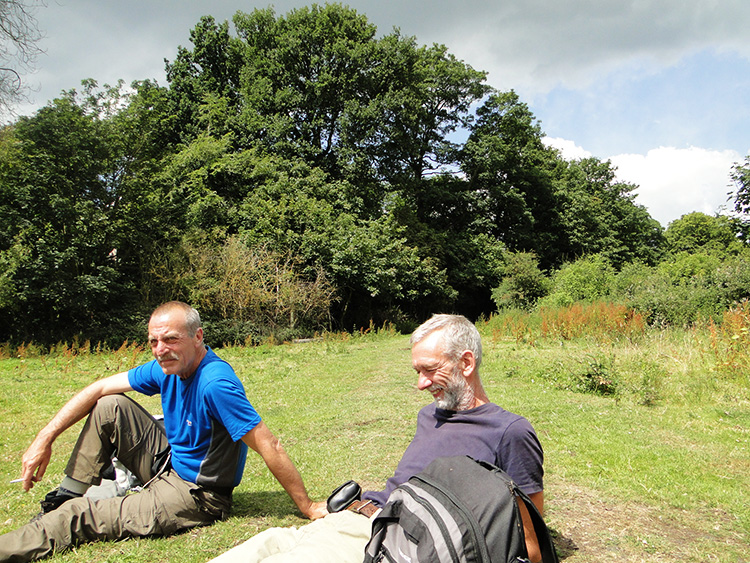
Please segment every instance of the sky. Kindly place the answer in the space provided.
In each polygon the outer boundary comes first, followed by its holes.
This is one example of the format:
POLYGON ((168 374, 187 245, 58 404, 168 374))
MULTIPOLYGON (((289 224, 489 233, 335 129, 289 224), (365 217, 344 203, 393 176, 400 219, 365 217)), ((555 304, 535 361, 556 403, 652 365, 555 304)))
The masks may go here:
MULTIPOLYGON (((731 212, 731 169, 750 154, 750 6, 748 0, 363 0, 341 2, 367 16, 383 36, 395 27, 423 44, 443 43, 459 60, 488 73, 488 84, 502 91, 514 89, 540 122, 547 143, 558 148, 567 159, 592 156, 613 162, 619 180, 637 185, 635 200, 664 226, 693 210, 710 214, 731 212)), ((179 45, 190 47, 189 32, 204 14, 224 22, 237 12, 273 6, 278 16, 312 3, 292 0, 263 3, 209 0, 48 0, 36 12, 45 53, 39 58, 35 74, 24 77, 33 88, 32 103, 19 108, 20 114, 29 114, 66 90, 79 87, 82 79, 93 78, 102 84, 151 78, 165 85, 164 60, 174 60, 179 45)))

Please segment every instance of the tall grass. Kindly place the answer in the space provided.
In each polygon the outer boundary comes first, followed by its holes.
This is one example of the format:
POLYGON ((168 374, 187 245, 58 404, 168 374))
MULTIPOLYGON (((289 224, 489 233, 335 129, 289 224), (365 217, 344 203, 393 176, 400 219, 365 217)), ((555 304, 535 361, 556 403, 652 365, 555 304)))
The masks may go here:
POLYGON ((559 350, 546 366, 526 367, 536 370, 535 376, 563 389, 623 397, 629 396, 646 405, 655 404, 660 400, 680 404, 702 399, 707 392, 723 398, 748 399, 750 360, 750 305, 746 301, 724 313, 722 322, 707 321, 695 323, 691 328, 682 329, 649 327, 642 315, 620 304, 597 302, 535 311, 507 310, 488 318, 483 329, 494 342, 510 341, 532 348, 556 346, 559 350))
POLYGON ((747 385, 749 380, 748 375, 750 371, 750 302, 745 301, 723 313, 721 325, 710 321, 707 325, 710 341, 710 348, 715 360, 715 369, 720 375, 734 379, 739 383, 747 385))
POLYGON ((592 336, 601 342, 605 342, 623 337, 632 339, 643 335, 646 327, 646 323, 644 315, 629 309, 624 305, 605 302, 596 302, 592 303, 577 303, 567 307, 551 309, 545 307, 538 312, 541 319, 540 333, 544 338, 560 338, 567 340, 584 336, 592 336))

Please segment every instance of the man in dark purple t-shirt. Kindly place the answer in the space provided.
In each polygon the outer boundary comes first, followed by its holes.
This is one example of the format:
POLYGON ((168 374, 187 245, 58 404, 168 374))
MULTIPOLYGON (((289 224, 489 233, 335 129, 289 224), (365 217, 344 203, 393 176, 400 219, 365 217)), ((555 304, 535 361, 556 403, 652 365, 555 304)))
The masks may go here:
MULTIPOLYGON (((430 392, 436 401, 419 411, 415 435, 398 465, 393 477, 388 479, 385 490, 380 492, 366 492, 363 497, 379 506, 384 505, 393 489, 424 469, 437 457, 465 455, 494 464, 508 473, 523 491, 528 494, 541 513, 543 509, 543 455, 542 448, 531 425, 525 418, 507 411, 489 401, 479 376, 482 353, 481 338, 475 326, 464 317, 456 315, 435 315, 416 330, 411 337, 413 366, 418 375, 418 389, 430 392)), ((527 510, 521 505, 530 560, 535 561, 541 559, 527 510)))

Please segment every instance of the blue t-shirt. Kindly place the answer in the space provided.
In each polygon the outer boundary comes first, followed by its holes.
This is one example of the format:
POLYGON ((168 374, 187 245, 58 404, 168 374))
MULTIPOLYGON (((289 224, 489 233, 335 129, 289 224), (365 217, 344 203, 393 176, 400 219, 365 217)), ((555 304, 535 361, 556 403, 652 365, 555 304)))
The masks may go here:
POLYGON ((523 417, 505 410, 493 403, 487 403, 466 411, 451 411, 438 408, 434 402, 421 409, 418 415, 416 432, 397 467, 394 476, 388 479, 385 490, 379 492, 367 491, 363 496, 380 506, 384 506, 390 494, 395 488, 423 470, 437 457, 468 455, 475 459, 491 463, 505 471, 525 493, 532 494, 543 490, 543 453, 541 445, 530 423, 523 417))
POLYGON ((195 373, 188 379, 182 380, 176 375, 165 375, 156 360, 132 369, 128 373, 130 385, 134 390, 147 395, 160 394, 167 438, 172 451, 172 466, 181 479, 212 488, 231 489, 239 484, 244 470, 247 447, 240 439, 262 420, 247 399, 243 386, 229 364, 221 359, 209 348, 195 373))

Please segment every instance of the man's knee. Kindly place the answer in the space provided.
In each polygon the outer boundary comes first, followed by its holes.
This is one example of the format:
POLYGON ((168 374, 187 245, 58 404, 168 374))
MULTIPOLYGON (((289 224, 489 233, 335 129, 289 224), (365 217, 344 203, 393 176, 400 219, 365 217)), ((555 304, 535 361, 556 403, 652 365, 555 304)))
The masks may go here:
POLYGON ((118 409, 124 397, 123 395, 108 395, 100 398, 98 400, 94 405, 91 411, 91 415, 95 415, 104 418, 111 418, 118 409))
POLYGON ((134 401, 123 394, 116 394, 112 395, 106 395, 98 399, 93 409, 116 409, 123 405, 129 405, 129 403, 134 403, 134 401))
POLYGON ((118 420, 122 414, 133 410, 146 412, 135 401, 123 394, 116 394, 114 395, 107 395, 99 398, 92 409, 90 416, 95 418, 102 424, 118 420))

